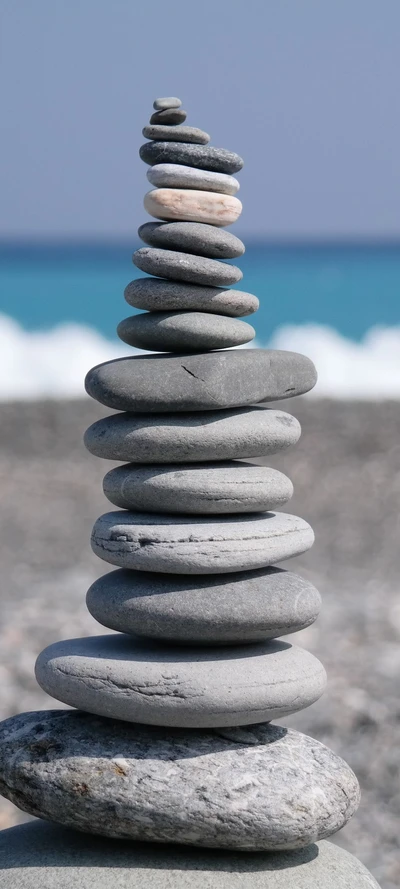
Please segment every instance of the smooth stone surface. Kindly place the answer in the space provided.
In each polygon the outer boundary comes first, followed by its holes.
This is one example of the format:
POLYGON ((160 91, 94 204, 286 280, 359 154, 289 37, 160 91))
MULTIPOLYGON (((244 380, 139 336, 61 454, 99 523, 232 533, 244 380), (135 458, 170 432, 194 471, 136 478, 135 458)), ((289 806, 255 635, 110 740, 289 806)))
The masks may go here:
POLYGON ((214 575, 191 578, 174 575, 163 575, 119 569, 106 574, 94 582, 88 591, 86 602, 89 611, 99 623, 113 630, 179 644, 238 644, 256 642, 296 632, 313 623, 319 613, 321 601, 318 591, 302 577, 278 568, 268 568, 226 576, 214 575))
POLYGON ((198 128, 189 126, 169 126, 165 124, 155 122, 145 126, 142 131, 143 136, 151 140, 166 141, 164 140, 178 141, 187 143, 206 144, 210 141, 210 135, 204 131, 198 128))
POLYGON ((239 257, 246 251, 243 242, 231 233, 223 229, 203 223, 185 222, 148 222, 139 227, 138 232, 140 238, 152 247, 160 247, 220 259, 226 259, 239 257))
POLYGON ((314 535, 310 526, 303 519, 289 514, 268 512, 264 513, 226 517, 178 517, 129 511, 113 511, 100 516, 94 524, 91 539, 92 550, 103 560, 119 567, 167 573, 192 574, 225 573, 265 567, 300 554, 310 549, 314 541, 314 535))
POLYGON ((284 412, 260 407, 251 407, 237 410, 155 415, 133 415, 129 413, 119 413, 99 420, 89 427, 84 436, 85 446, 93 455, 108 459, 133 463, 177 463, 222 460, 239 458, 268 456, 297 443, 301 433, 300 425, 294 417, 284 412))
POLYGON ((178 164, 157 164, 147 170, 147 177, 151 184, 158 187, 185 188, 200 190, 213 191, 225 194, 234 195, 240 189, 240 184, 237 179, 226 174, 213 172, 178 164))
POLYGON ((245 322, 219 315, 199 312, 180 312, 176 313, 160 312, 153 312, 133 315, 120 322, 117 328, 117 332, 120 339, 132 346, 153 351, 198 351, 219 349, 236 346, 250 342, 255 336, 255 331, 252 326, 245 322))
POLYGON ((157 218, 168 220, 189 221, 210 224, 221 227, 230 225, 238 220, 242 210, 242 205, 239 199, 234 196, 199 190, 170 188, 157 188, 147 193, 144 198, 144 207, 149 214, 157 218))
POLYGON ((175 97, 161 97, 154 100, 153 104, 153 108, 157 111, 180 108, 182 104, 182 102, 179 98, 175 97))
POLYGON ((187 114, 182 108, 165 108, 165 109, 157 111, 150 116, 150 125, 157 124, 174 126, 182 123, 186 120, 187 114))
POLYGON ((102 404, 117 410, 155 413, 164 412, 225 409, 292 397, 309 391, 316 383, 316 370, 310 359, 297 353, 286 351, 255 349, 179 355, 164 355, 136 356, 118 359, 95 366, 87 374, 85 384, 87 393, 102 404))
POLYGON ((259 854, 211 850, 207 851, 159 844, 139 843, 94 837, 44 822, 38 821, 13 827, 0 832, 0 870, 3 889, 110 889, 110 875, 112 875, 112 889, 320 889, 379 889, 378 884, 359 861, 338 847, 326 841, 295 851, 259 854))
POLYGON ((162 163, 169 163, 186 165, 216 172, 221 172, 227 174, 234 174, 242 169, 244 162, 242 158, 235 153, 225 149, 215 147, 166 141, 145 142, 138 151, 142 160, 151 166, 162 163))
POLYGON ((106 497, 115 505, 123 509, 156 512, 195 514, 224 514, 261 512, 281 507, 293 496, 293 486, 289 478, 279 471, 268 467, 238 462, 221 462, 210 463, 169 465, 136 466, 130 463, 113 469, 104 477, 103 488, 106 497))
POLYGON ((227 315, 233 317, 247 316, 256 312, 259 307, 259 301, 256 296, 242 291, 195 285, 165 279, 147 278, 139 278, 129 283, 124 292, 124 297, 128 303, 136 308, 152 311, 162 310, 166 311, 195 310, 227 315))
POLYGON ((241 280, 243 273, 237 266, 200 256, 196 256, 192 254, 152 247, 142 247, 134 252, 132 259, 135 266, 149 274, 164 278, 183 281, 208 286, 228 286, 241 280))
POLYGON ((309 706, 321 696, 326 684, 326 675, 322 664, 306 650, 276 640, 232 647, 190 648, 164 646, 156 641, 115 634, 67 640, 48 646, 38 657, 35 668, 38 684, 52 697, 80 710, 125 721, 150 725, 197 728, 202 727, 225 727, 259 723, 289 714, 309 706))

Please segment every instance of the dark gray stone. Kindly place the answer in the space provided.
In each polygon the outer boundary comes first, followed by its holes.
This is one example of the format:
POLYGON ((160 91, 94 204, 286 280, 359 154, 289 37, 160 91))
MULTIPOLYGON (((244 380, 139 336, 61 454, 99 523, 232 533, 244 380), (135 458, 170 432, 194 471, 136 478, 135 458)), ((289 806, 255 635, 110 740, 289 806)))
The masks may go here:
POLYGON ((184 123, 187 117, 187 113, 181 108, 166 108, 152 114, 150 118, 150 125, 168 125, 175 126, 184 123))
POLYGON ((210 140, 209 134, 199 128, 188 126, 169 126, 160 122, 145 126, 142 131, 142 135, 146 138, 152 140, 163 141, 168 140, 199 144, 207 144, 210 140))
MULTIPOLYGON (((259 307, 259 301, 256 296, 242 291, 187 284, 166 279, 148 278, 140 278, 131 282, 126 288, 124 294, 126 301, 135 308, 153 311, 163 310, 168 311, 191 310, 204 311, 236 317, 253 314, 259 307)), ((157 225, 157 223, 149 223, 149 225, 157 225)))
POLYGON ((252 643, 296 632, 313 623, 319 613, 321 601, 318 591, 302 577, 278 568, 268 568, 225 576, 211 575, 193 578, 180 575, 165 575, 121 569, 106 574, 94 582, 87 593, 87 607, 94 618, 103 625, 113 630, 179 644, 214 645, 252 643))
POLYGON ((231 195, 235 195, 240 186, 237 179, 227 174, 212 172, 196 168, 178 164, 158 164, 149 168, 147 172, 147 178, 154 185, 158 187, 165 187, 186 188, 190 189, 212 191, 231 195))
POLYGON ((241 240, 225 230, 209 224, 189 222, 149 222, 140 226, 138 232, 140 238, 152 247, 158 247, 181 251, 218 259, 227 259, 241 256, 246 250, 241 240))
POLYGON ((314 387, 316 380, 316 370, 310 359, 299 354, 286 351, 255 349, 237 350, 195 354, 135 356, 106 362, 91 369, 86 377, 85 384, 87 393, 101 403, 115 410, 156 413, 163 412, 224 409, 249 405, 263 401, 274 401, 302 394, 314 387))
POLYGON ((209 286, 229 286, 240 281, 243 276, 242 271, 236 266, 213 259, 186 253, 149 247, 141 247, 133 255, 133 262, 136 267, 149 274, 164 278, 209 286))
POLYGON ((142 160, 151 166, 162 163, 168 163, 181 164, 221 173, 233 174, 242 169, 244 163, 242 158, 235 153, 225 149, 215 147, 166 141, 148 142, 141 146, 139 153, 142 160))
POLYGON ((129 317, 120 322, 117 328, 117 332, 120 339, 132 346, 153 351, 169 352, 198 351, 221 349, 236 346, 250 342, 255 336, 255 331, 253 327, 245 322, 222 315, 197 312, 179 312, 175 313, 161 312, 147 312, 129 317))
POLYGON ((157 111, 181 108, 182 102, 179 98, 175 97, 159 97, 154 100, 153 104, 153 108, 157 111))

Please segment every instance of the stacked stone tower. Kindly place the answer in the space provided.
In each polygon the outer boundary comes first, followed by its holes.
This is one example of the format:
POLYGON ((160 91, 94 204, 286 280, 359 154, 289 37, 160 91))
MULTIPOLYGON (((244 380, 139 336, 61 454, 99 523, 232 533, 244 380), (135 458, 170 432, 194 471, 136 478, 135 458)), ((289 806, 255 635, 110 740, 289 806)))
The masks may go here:
POLYGON ((74 709, 23 714, 1 724, 0 791, 27 812, 47 821, 111 840, 79 839, 79 835, 39 823, 3 833, 0 845, 13 875, 1 886, 160 887, 231 887, 367 889, 377 884, 355 859, 323 840, 343 826, 357 807, 359 792, 354 773, 340 758, 314 739, 270 722, 310 705, 324 692, 325 672, 319 660, 298 646, 278 639, 314 622, 321 598, 309 582, 275 564, 309 549, 314 535, 306 521, 279 510, 292 497, 291 481, 275 469, 242 461, 272 455, 299 439, 299 424, 290 414, 265 404, 306 392, 317 381, 313 364, 301 354, 257 349, 228 350, 253 340, 254 328, 239 318, 257 311, 257 298, 229 287, 241 279, 241 270, 226 261, 244 253, 242 241, 221 228, 234 222, 241 212, 236 174, 242 167, 241 157, 229 151, 210 147, 207 133, 184 124, 186 116, 178 99, 159 99, 144 135, 149 141, 139 150, 154 189, 145 196, 145 209, 159 221, 142 224, 139 233, 146 245, 134 253, 134 264, 154 277, 136 279, 125 289, 127 303, 146 312, 128 317, 118 327, 119 336, 130 345, 160 353, 119 359, 91 369, 86 380, 87 393, 116 412, 94 424, 86 433, 86 446, 93 455, 124 463, 108 472, 103 483, 106 497, 116 508, 97 519, 91 536, 94 553, 119 569, 104 575, 88 590, 87 605, 94 618, 115 633, 51 644, 37 659, 37 679, 46 692, 74 709))

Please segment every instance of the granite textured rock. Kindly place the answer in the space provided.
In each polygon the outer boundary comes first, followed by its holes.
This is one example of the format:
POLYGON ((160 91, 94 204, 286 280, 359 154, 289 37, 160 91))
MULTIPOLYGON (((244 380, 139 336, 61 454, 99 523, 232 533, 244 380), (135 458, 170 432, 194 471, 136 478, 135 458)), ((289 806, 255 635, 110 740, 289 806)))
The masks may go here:
POLYGON ((141 247, 133 253, 133 263, 140 269, 150 274, 163 278, 185 281, 196 284, 203 284, 207 286, 229 286, 241 280, 243 273, 237 266, 217 260, 182 252, 149 247, 141 247))
POLYGON ((216 350, 236 346, 250 342, 255 336, 255 331, 252 326, 245 322, 222 315, 187 311, 178 313, 160 312, 148 312, 131 316, 120 322, 117 328, 117 332, 120 339, 132 346, 153 351, 170 352, 216 350))
POLYGON ((153 311, 163 310, 167 311, 194 310, 227 315, 234 317, 246 316, 255 313, 259 306, 259 301, 256 296, 242 291, 195 285, 165 279, 149 278, 140 278, 133 281, 126 287, 124 294, 126 301, 135 308, 153 311))
POLYGON ((152 247, 159 247, 186 252, 218 259, 228 259, 241 256, 244 252, 244 244, 237 237, 223 229, 203 223, 185 222, 150 222, 140 226, 138 231, 139 237, 152 247))
POLYGON ((87 594, 87 607, 94 618, 103 625, 113 630, 179 644, 238 644, 261 641, 296 632, 313 623, 319 613, 321 601, 318 590, 300 576, 278 568, 268 568, 226 576, 216 575, 189 577, 178 575, 164 575, 119 569, 102 576, 92 584, 87 594))
POLYGON ((225 149, 215 147, 166 141, 145 142, 138 151, 142 160, 151 166, 162 163, 169 163, 186 165, 215 172, 219 172, 231 175, 241 170, 243 166, 243 159, 235 153, 225 149))
POLYGON ((147 177, 151 184, 157 187, 182 188, 189 188, 197 190, 203 190, 231 195, 235 195, 240 187, 239 181, 235 178, 227 174, 213 172, 179 164, 157 164, 147 170, 147 177))
POLYGON ((175 126, 184 123, 187 117, 187 113, 181 107, 177 108, 165 108, 154 112, 150 118, 150 125, 157 124, 175 126))
POLYGON ((169 140, 174 141, 178 141, 186 143, 207 144, 210 140, 209 134, 199 128, 188 126, 170 126, 157 121, 143 127, 142 135, 146 138, 152 140, 165 141, 169 140))
POLYGON ((181 108, 182 102, 179 98, 175 97, 161 97, 154 100, 153 104, 153 108, 157 111, 181 108))
POLYGON ((190 221, 222 226, 229 225, 238 220, 242 210, 242 205, 239 199, 234 196, 201 190, 170 188, 158 188, 146 193, 144 200, 144 206, 147 212, 154 217, 167 220, 190 221))

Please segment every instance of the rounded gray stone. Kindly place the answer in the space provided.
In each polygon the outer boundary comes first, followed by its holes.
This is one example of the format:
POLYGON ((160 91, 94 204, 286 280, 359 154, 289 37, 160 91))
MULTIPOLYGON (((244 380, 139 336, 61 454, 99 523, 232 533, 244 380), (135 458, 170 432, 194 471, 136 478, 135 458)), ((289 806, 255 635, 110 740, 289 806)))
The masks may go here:
POLYGON ((260 406, 226 411, 222 411, 152 415, 134 415, 130 413, 119 413, 101 419, 90 426, 86 432, 84 440, 86 448, 94 455, 102 458, 133 463, 177 463, 221 460, 272 455, 297 442, 301 433, 300 425, 294 417, 282 411, 269 409, 260 406))
POLYGON ((163 310, 167 311, 194 310, 203 311, 237 317, 253 314, 259 307, 259 301, 256 296, 242 291, 195 285, 165 279, 149 278, 140 278, 130 282, 126 288, 124 294, 126 301, 135 308, 153 311, 163 310))
POLYGON ((236 258, 244 254, 245 248, 243 242, 231 233, 215 226, 203 223, 187 222, 150 222, 140 226, 138 231, 139 237, 152 247, 160 247, 220 259, 236 258))
POLYGON ((134 265, 143 271, 155 276, 197 284, 211 286, 228 286, 238 282, 243 276, 242 271, 236 266, 213 259, 182 252, 150 247, 142 247, 135 251, 132 258, 134 265))
POLYGON ((185 188, 209 191, 232 195, 236 194, 240 187, 238 180, 232 176, 226 174, 213 172, 179 164, 157 164, 147 170, 147 177, 150 183, 158 187, 185 188))
POLYGON ((236 346, 250 342, 255 336, 255 329, 246 322, 223 315, 197 312, 179 312, 175 313, 161 312, 147 312, 128 317, 120 322, 117 328, 118 335, 122 341, 138 348, 164 352, 200 351, 221 349, 236 346))
POLYGON ((160 123, 152 123, 143 127, 142 134, 145 138, 152 140, 165 141, 167 140, 185 142, 183 143, 207 144, 210 140, 210 135, 204 131, 198 128, 189 126, 170 126, 160 123))
POLYGON ((269 467, 239 462, 227 462, 219 461, 212 463, 139 466, 128 464, 112 469, 104 478, 103 487, 105 495, 113 504, 123 509, 156 512, 195 514, 227 514, 265 511, 281 507, 290 499, 293 493, 293 483, 282 473, 269 467))
POLYGON ((232 647, 194 648, 164 646, 156 641, 115 634, 67 640, 48 646, 39 656, 36 663, 36 678, 42 689, 56 699, 80 710, 123 721, 153 725, 195 728, 237 726, 264 722, 306 708, 320 697, 326 685, 326 675, 322 664, 306 650, 276 640, 232 647))
MULTIPOLYGON (((4 795, 28 812, 79 830, 110 837, 230 849, 234 854, 226 887, 243 886, 242 875, 233 883, 232 864, 241 860, 236 851, 269 852, 302 848, 337 831, 352 817, 359 803, 358 781, 347 763, 321 743, 298 732, 275 725, 263 725, 219 731, 186 731, 134 725, 70 711, 56 710, 20 714, 0 724, 0 778, 4 795)), ((312 889, 354 888, 352 882, 337 884, 334 869, 331 883, 310 883, 312 889)), ((242 860, 252 861, 256 873, 265 866, 265 856, 253 855, 242 860)), ((300 888, 298 869, 294 867, 293 889, 300 888)), ((190 887, 199 876, 195 868, 190 874, 190 887)), ((177 849, 177 854, 194 856, 196 852, 177 849)), ((210 852, 203 854, 199 861, 210 862, 210 852)), ((165 884, 166 889, 176 888, 173 879, 165 884)), ((174 853, 163 845, 160 855, 174 853)), ((217 863, 221 854, 215 852, 211 859, 217 863)), ((286 879, 278 885, 287 888, 286 879)), ((203 889, 203 881, 194 883, 203 889)), ((91 839, 82 837, 83 844, 91 839)))
POLYGON ((143 161, 151 166, 162 163, 180 164, 232 175, 241 170, 244 163, 243 159, 235 153, 225 149, 215 147, 167 141, 144 142, 139 151, 140 156, 143 161))
POLYGON ((0 831, 0 870, 3 889, 110 889, 110 875, 113 889, 323 889, 379 889, 378 884, 359 861, 341 848, 326 841, 310 845, 302 850, 268 853, 235 852, 185 848, 160 844, 117 841, 81 833, 41 821, 35 821, 0 831))
POLYGON ((103 560, 119 567, 167 573, 192 574, 226 573, 265 567, 300 554, 310 549, 314 541, 314 535, 310 526, 303 519, 289 514, 268 512, 225 517, 178 517, 121 510, 107 513, 98 518, 94 525, 91 538, 92 550, 103 560))
POLYGON ((173 126, 184 123, 188 114, 181 108, 167 108, 154 112, 150 118, 150 125, 159 124, 173 126))
POLYGON ((319 613, 321 601, 318 591, 307 581, 295 574, 275 567, 226 576, 214 575, 191 578, 180 575, 164 575, 120 569, 108 573, 94 582, 87 593, 87 609, 99 623, 113 630, 179 644, 215 645, 257 642, 296 632, 313 623, 319 613))
POLYGON ((182 104, 182 102, 179 98, 175 97, 161 97, 154 100, 153 104, 153 108, 157 111, 180 108, 182 104))

